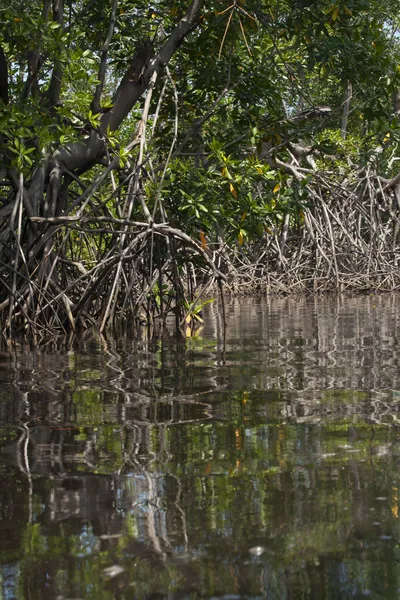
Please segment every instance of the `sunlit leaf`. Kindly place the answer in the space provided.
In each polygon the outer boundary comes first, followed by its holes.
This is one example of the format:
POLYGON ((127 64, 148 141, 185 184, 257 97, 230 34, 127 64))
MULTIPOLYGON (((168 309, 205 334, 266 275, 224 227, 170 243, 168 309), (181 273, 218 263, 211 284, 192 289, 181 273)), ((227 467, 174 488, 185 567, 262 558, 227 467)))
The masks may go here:
POLYGON ((206 237, 203 231, 201 229, 199 232, 199 236, 201 243, 203 249, 206 250, 207 248, 207 242, 206 237))
POLYGON ((229 185, 231 194, 232 194, 234 198, 237 198, 238 194, 237 190, 235 188, 231 182, 229 185))
POLYGON ((331 17, 333 21, 336 21, 338 19, 339 15, 339 7, 337 4, 333 10, 331 14, 331 17))

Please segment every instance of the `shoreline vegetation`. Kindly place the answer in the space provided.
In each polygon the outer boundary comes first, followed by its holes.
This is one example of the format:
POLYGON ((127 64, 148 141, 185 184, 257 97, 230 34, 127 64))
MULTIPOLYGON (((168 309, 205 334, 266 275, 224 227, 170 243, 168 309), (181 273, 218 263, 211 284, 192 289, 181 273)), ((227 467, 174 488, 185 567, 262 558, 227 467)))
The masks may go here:
POLYGON ((230 286, 234 292, 244 289, 263 290, 267 293, 326 292, 338 292, 397 291, 400 285, 399 270, 400 249, 398 236, 399 224, 399 212, 394 190, 397 182, 388 181, 366 169, 355 174, 352 181, 346 178, 341 183, 316 172, 311 183, 304 186, 312 200, 302 211, 301 218, 296 223, 287 217, 281 228, 264 236, 262 247, 258 249, 258 253, 235 253, 235 259, 229 263, 229 248, 226 252, 230 286))
POLYGON ((19 0, 12 0, 2 14, 0 25, 0 329, 7 338, 24 333, 38 337, 91 328, 102 332, 126 319, 139 323, 164 322, 172 314, 180 328, 201 322, 200 310, 211 289, 217 289, 223 300, 225 294, 394 291, 400 289, 400 177, 399 173, 400 117, 400 19, 395 2, 362 0, 270 2, 256 0, 171 2, 156 0, 151 4, 130 0, 32 2, 25 13, 19 0))

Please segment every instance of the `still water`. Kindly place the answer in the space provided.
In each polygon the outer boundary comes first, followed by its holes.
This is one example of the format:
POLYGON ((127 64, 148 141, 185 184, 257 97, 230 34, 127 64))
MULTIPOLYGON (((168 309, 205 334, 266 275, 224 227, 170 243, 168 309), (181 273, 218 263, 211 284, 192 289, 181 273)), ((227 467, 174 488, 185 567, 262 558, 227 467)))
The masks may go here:
POLYGON ((206 325, 198 338, 178 339, 171 334, 161 339, 132 339, 128 334, 105 339, 90 333, 78 340, 34 350, 22 345, 0 352, 0 600, 156 599, 211 598, 295 599, 400 598, 400 296, 371 296, 352 298, 284 299, 231 301, 227 307, 228 328, 225 341, 217 305, 206 313, 206 325))

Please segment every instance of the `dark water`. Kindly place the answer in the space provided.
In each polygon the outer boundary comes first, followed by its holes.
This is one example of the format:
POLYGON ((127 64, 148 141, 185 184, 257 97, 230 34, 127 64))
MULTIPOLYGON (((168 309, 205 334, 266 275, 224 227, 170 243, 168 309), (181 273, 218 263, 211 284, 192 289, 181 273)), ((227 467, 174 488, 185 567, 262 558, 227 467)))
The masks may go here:
POLYGON ((50 345, 36 351, 22 346, 0 353, 0 599, 105 599, 251 598, 282 599, 400 598, 400 344, 400 296, 347 299, 275 299, 262 303, 248 300, 228 305, 228 329, 225 347, 217 308, 210 309, 202 336, 194 339, 132 340, 127 336, 105 340, 90 334, 59 349, 50 345))

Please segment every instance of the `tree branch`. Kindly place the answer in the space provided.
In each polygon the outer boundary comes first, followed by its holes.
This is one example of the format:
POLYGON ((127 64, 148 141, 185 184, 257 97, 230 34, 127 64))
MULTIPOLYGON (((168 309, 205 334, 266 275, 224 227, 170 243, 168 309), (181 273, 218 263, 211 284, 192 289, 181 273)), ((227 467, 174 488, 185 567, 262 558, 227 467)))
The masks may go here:
POLYGON ((193 0, 185 15, 178 24, 162 47, 159 53, 151 60, 151 48, 149 42, 139 50, 122 80, 114 97, 114 106, 110 113, 106 114, 103 119, 103 124, 105 127, 110 126, 111 130, 116 130, 120 125, 140 97, 147 88, 150 81, 155 71, 159 72, 167 65, 176 50, 187 35, 196 25, 204 0, 193 0))
POLYGON ((100 103, 101 95, 103 90, 106 72, 108 52, 109 48, 112 38, 116 21, 116 15, 118 3, 118 0, 113 0, 113 2, 109 24, 106 40, 105 40, 101 55, 101 59, 99 68, 98 77, 99 82, 96 88, 92 103, 92 111, 95 115, 100 112, 100 103))
POLYGON ((346 84, 345 94, 345 98, 343 104, 343 110, 341 128, 341 136, 344 141, 346 138, 348 121, 350 110, 350 105, 353 93, 352 83, 349 79, 346 84))
POLYGON ((3 104, 8 104, 9 100, 8 73, 8 64, 2 46, 0 46, 0 99, 5 103, 3 104))
MULTIPOLYGON (((114 96, 114 105, 111 111, 102 115, 101 121, 103 132, 109 125, 111 130, 116 130, 121 124, 141 96, 147 89, 155 71, 159 72, 168 62, 185 37, 196 25, 204 0, 193 0, 186 13, 156 56, 151 60, 150 48, 147 44, 136 54, 122 80, 114 96)), ((70 171, 77 169, 86 170, 104 153, 104 142, 97 132, 92 131, 86 144, 75 143, 56 151, 53 157, 55 161, 70 171)))
POLYGON ((144 80, 144 74, 149 64, 153 52, 153 48, 151 42, 147 40, 136 52, 113 98, 113 107, 110 113, 106 113, 103 118, 103 129, 107 123, 112 131, 116 130, 128 114, 136 102, 147 88, 149 79, 144 80))
MULTIPOLYGON (((60 96, 63 72, 62 60, 60 58, 59 53, 61 52, 61 48, 57 48, 58 55, 55 57, 53 70, 48 90, 46 95, 50 102, 50 107, 54 106, 58 103, 60 96)), ((58 23, 61 27, 63 23, 63 0, 53 0, 53 18, 54 22, 58 23)))

